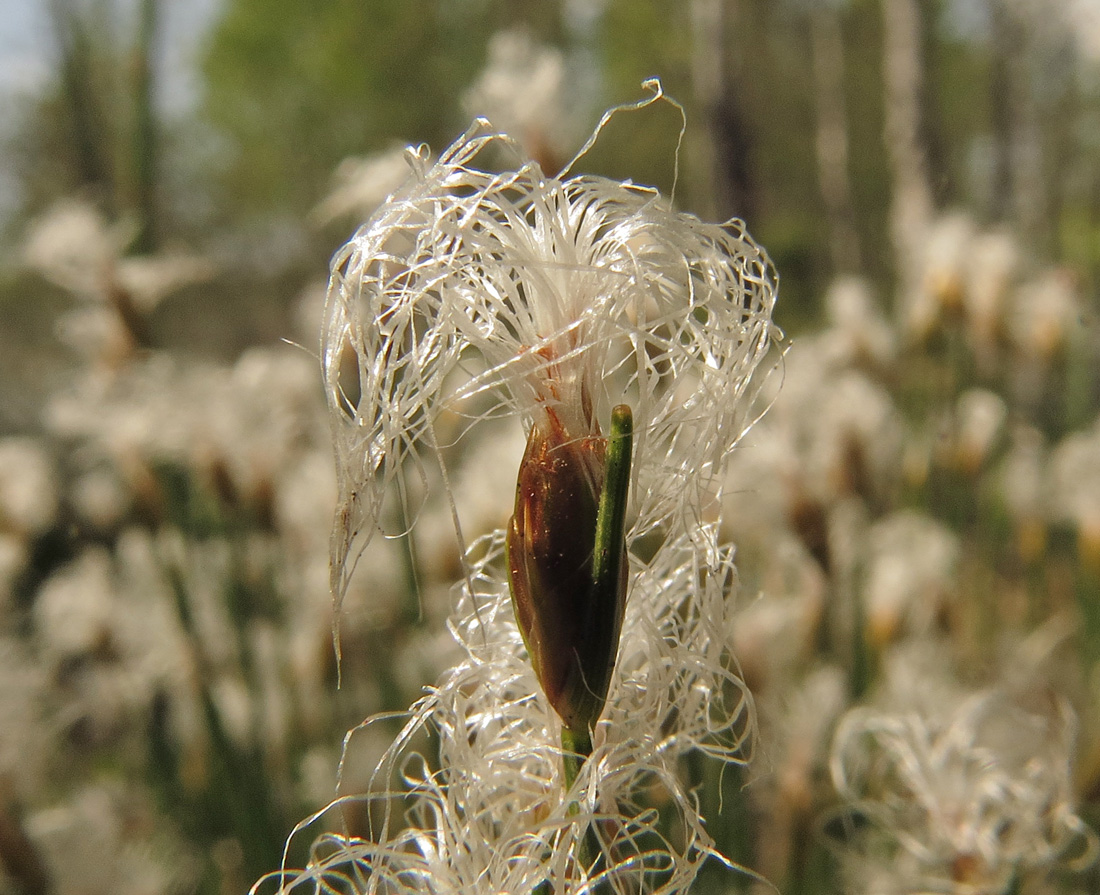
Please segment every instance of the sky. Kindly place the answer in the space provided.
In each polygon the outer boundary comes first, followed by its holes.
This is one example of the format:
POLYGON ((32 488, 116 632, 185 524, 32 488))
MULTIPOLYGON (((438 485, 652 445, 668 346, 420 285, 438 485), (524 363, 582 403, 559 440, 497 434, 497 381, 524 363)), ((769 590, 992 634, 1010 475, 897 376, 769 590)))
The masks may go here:
POLYGON ((44 0, 6 0, 4 15, 0 16, 0 93, 5 103, 13 96, 33 92, 42 86, 48 78, 50 70, 49 43, 46 31, 44 0))

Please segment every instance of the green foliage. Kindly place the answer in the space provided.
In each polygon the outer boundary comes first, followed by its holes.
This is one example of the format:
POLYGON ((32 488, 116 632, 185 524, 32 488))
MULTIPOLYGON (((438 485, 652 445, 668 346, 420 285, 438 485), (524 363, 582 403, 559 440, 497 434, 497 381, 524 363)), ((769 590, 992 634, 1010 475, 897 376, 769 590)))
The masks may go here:
POLYGON ((455 131, 459 94, 476 72, 484 39, 473 22, 447 14, 432 0, 338 0, 320 5, 296 0, 239 0, 229 4, 212 38, 203 66, 207 87, 205 113, 230 144, 221 160, 223 201, 237 213, 269 214, 273 208, 302 211, 318 200, 334 166, 345 157, 380 149, 396 141, 442 145, 455 131))

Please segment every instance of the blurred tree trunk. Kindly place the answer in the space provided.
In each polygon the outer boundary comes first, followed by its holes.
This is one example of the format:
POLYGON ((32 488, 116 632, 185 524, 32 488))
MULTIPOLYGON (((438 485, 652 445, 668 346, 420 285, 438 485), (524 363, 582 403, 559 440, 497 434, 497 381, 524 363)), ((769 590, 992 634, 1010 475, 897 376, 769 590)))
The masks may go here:
POLYGON ((1001 165, 1006 169, 997 187, 1004 187, 1004 195, 998 206, 1002 219, 1011 219, 1024 239, 1033 244, 1042 240, 1047 214, 1040 111, 1033 87, 1032 64, 1043 64, 1036 57, 1037 50, 1032 32, 1004 0, 997 0, 992 6, 994 29, 994 51, 998 66, 1004 70, 993 87, 1000 94, 994 98, 995 118, 1001 165))
POLYGON ((1012 202, 1012 100, 1011 58, 1018 40, 1013 24, 1003 3, 995 1, 990 8, 992 53, 989 89, 990 93, 990 121, 992 136, 989 193, 989 214, 994 223, 1004 223, 1010 218, 1012 202))
POLYGON ((158 0, 142 0, 139 12, 137 40, 134 52, 132 73, 135 97, 133 141, 133 166, 135 182, 135 209, 138 221, 138 231, 131 250, 137 253, 150 253, 155 250, 157 242, 156 202, 157 142, 155 111, 155 89, 154 64, 158 19, 158 0))
POLYGON ((897 310, 904 320, 921 284, 924 248, 934 209, 929 177, 927 152, 922 136, 922 102, 924 86, 924 71, 920 0, 882 0, 883 30, 883 61, 885 120, 885 139, 892 181, 890 224, 894 248, 898 303, 897 310))
POLYGON ((707 134, 703 165, 709 176, 712 208, 706 209, 707 214, 719 220, 737 216, 751 223, 756 218, 757 198, 750 157, 752 146, 743 108, 736 87, 736 73, 730 71, 728 55, 730 23, 735 15, 735 0, 691 0, 692 43, 694 51, 691 56, 693 89, 697 106, 704 111, 707 134))
POLYGON ((1075 87, 1071 74, 1073 65, 1063 57, 1073 52, 1070 46, 1051 41, 1051 36, 1040 33, 1042 15, 1034 9, 1021 8, 1006 0, 991 3, 993 57, 990 83, 993 154, 990 213, 994 222, 1011 223, 1024 242, 1046 257, 1057 251, 1062 199, 1061 181, 1076 152, 1073 128, 1081 112, 1075 106, 1075 87))
MULTIPOLYGON (((1086 285, 1086 293, 1094 295, 1092 308, 1096 309, 1100 294, 1100 239, 1094 239, 1087 253, 1086 285)), ((1091 172, 1091 187, 1089 191, 1089 199, 1087 215, 1087 222, 1088 232, 1092 234, 1100 234, 1100 166, 1094 166, 1091 172)))
POLYGON ((831 2, 814 5, 810 15, 811 45, 816 115, 816 139, 815 144, 819 183, 829 223, 829 248, 834 274, 855 273, 860 269, 860 249, 856 230, 849 174, 849 148, 844 81, 843 35, 837 8, 831 2))
POLYGON ((1016 78, 1010 94, 1012 103, 1011 148, 1013 216, 1025 241, 1043 249, 1050 249, 1044 237, 1049 222, 1046 183, 1043 168, 1043 138, 1041 130, 1040 111, 1027 68, 1031 51, 1030 40, 1026 38, 1013 49, 1023 70, 1016 78))
POLYGON ((87 24, 83 21, 72 0, 49 0, 48 10, 50 23, 58 51, 62 93, 70 117, 75 158, 75 174, 77 187, 87 189, 111 212, 118 210, 109 156, 106 151, 106 126, 101 110, 96 102, 93 85, 92 43, 87 24))

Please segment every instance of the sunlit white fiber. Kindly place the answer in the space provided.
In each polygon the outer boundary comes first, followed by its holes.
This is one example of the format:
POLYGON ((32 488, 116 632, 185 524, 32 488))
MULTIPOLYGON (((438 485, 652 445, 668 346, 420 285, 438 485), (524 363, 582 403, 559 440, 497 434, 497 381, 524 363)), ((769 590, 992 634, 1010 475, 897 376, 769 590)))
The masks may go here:
POLYGON ((611 406, 624 401, 633 407, 636 434, 632 489, 634 524, 630 536, 698 519, 731 446, 744 430, 750 375, 769 347, 777 278, 769 260, 737 221, 718 226, 672 210, 655 190, 593 176, 551 178, 522 156, 516 143, 480 119, 429 168, 424 153, 409 153, 414 174, 406 185, 386 202, 334 259, 323 333, 323 363, 341 483, 333 541, 333 592, 339 599, 358 555, 377 529, 385 495, 402 474, 426 481, 425 455, 443 461, 436 419, 444 411, 475 423, 489 416, 518 415, 528 427, 545 408, 553 408, 567 431, 591 435, 587 411, 605 429, 611 406), (480 167, 502 159, 514 161, 514 168, 496 174, 480 167))
POLYGON ((685 535, 664 546, 650 567, 637 562, 620 648, 619 673, 612 684, 605 714, 594 733, 594 750, 570 791, 564 790, 558 720, 539 689, 514 620, 503 572, 503 537, 498 533, 473 544, 470 583, 456 587, 457 610, 450 629, 466 657, 412 707, 404 728, 378 766, 373 791, 356 798, 379 805, 382 815, 370 841, 330 834, 316 841, 308 869, 284 876, 281 891, 322 892, 329 885, 366 893, 532 893, 545 880, 554 894, 589 891, 603 878, 614 892, 683 892, 710 856, 722 862, 677 771, 678 760, 695 748, 731 761, 750 758, 754 711, 729 650, 735 578, 731 551, 718 547, 714 527, 706 526, 691 539, 685 535), (588 880, 574 862, 575 845, 590 824, 600 831, 603 873, 588 880), (438 738, 438 762, 425 750, 424 731, 438 738))

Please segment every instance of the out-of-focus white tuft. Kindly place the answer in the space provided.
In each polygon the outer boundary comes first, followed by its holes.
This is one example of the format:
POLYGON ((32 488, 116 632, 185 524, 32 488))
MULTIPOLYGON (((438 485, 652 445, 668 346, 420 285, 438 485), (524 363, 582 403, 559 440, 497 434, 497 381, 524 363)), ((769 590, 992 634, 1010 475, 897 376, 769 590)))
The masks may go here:
POLYGON ((583 138, 592 109, 585 96, 593 92, 585 88, 584 67, 569 59, 561 49, 537 42, 527 30, 514 28, 495 33, 489 41, 487 62, 479 77, 463 96, 463 107, 469 116, 486 118, 519 141, 527 154, 538 162, 548 174, 555 175, 568 158, 569 148, 583 138))
POLYGON ((0 439, 0 531, 11 534, 23 540, 28 540, 43 533, 56 521, 59 499, 54 463, 44 443, 33 438, 12 436, 0 439))
POLYGON ((1051 454, 1053 510, 1056 519, 1070 523, 1076 531, 1081 556, 1094 568, 1100 568, 1100 417, 1091 428, 1069 434, 1055 447, 1051 454))
POLYGON ((868 635, 875 644, 882 645, 904 634, 929 635, 953 593, 960 548, 958 537, 948 528, 932 518, 911 510, 900 510, 874 523, 869 533, 866 566, 865 595, 868 635))
POLYGON ((210 261, 200 256, 178 252, 168 252, 147 256, 125 256, 124 251, 135 235, 134 229, 125 222, 110 226, 92 204, 78 200, 64 200, 50 209, 32 224, 23 247, 24 262, 49 281, 82 299, 100 302, 111 300, 109 294, 113 289, 124 289, 138 311, 148 312, 167 296, 185 286, 209 280, 215 272, 210 261))
POLYGON ((360 158, 349 158, 342 161, 335 171, 333 187, 329 193, 311 212, 312 221, 318 225, 325 225, 344 217, 356 214, 362 218, 371 215, 383 201, 407 179, 409 167, 403 146, 360 158))
POLYGON ((968 693, 955 682, 944 682, 943 655, 911 653, 887 672, 882 706, 853 708, 842 719, 834 739, 831 765, 833 781, 845 807, 829 826, 854 891, 881 891, 865 887, 888 867, 905 892, 951 892, 981 895, 1011 891, 1014 882, 1027 891, 1056 870, 1087 867, 1097 856, 1096 834, 1075 814, 1072 775, 1076 725, 1071 709, 1059 700, 1038 715, 1001 690, 968 693), (925 664, 910 668, 914 656, 925 664), (926 663, 938 660, 938 671, 926 663))

